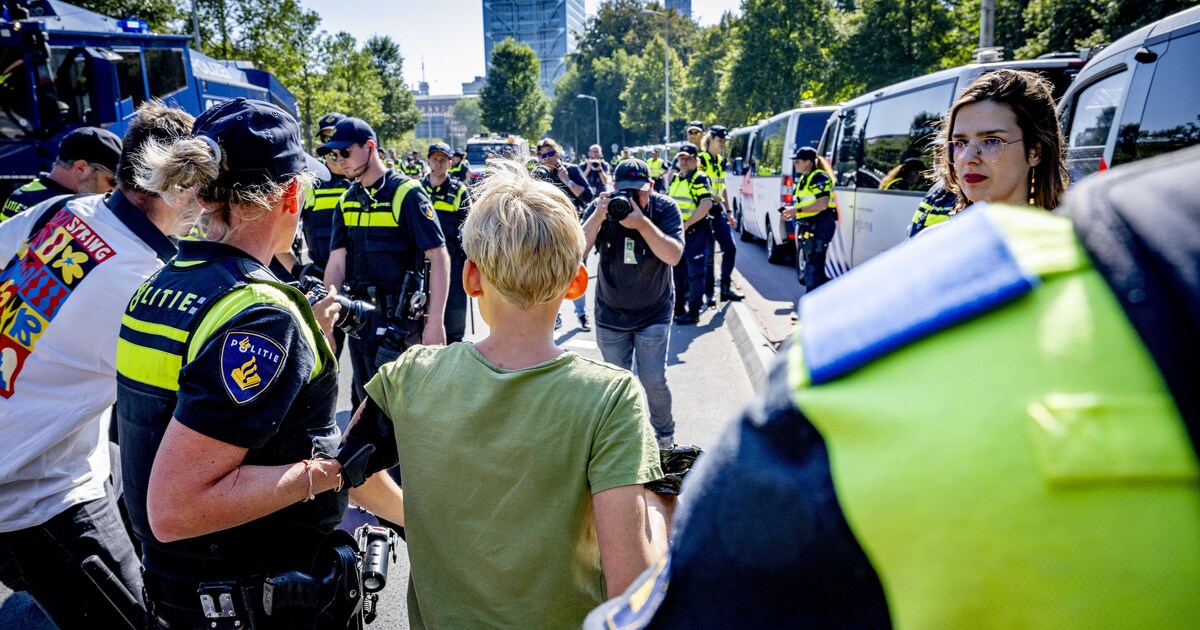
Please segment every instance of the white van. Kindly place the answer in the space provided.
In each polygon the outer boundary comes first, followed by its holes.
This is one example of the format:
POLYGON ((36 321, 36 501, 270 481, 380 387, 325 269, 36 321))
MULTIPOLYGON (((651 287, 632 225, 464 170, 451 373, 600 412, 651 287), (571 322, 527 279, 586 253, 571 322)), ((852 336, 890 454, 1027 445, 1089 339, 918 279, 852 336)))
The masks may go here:
POLYGON ((727 164, 725 176, 726 192, 731 212, 743 241, 747 241, 751 238, 742 227, 743 201, 743 194, 748 195, 752 201, 752 191, 749 187, 748 169, 750 152, 758 125, 736 128, 729 132, 725 153, 727 164))
POLYGON ((1060 97, 1085 63, 1079 55, 1057 53, 1044 59, 968 65, 942 71, 883 88, 844 103, 830 119, 818 150, 829 162, 835 173, 835 192, 839 214, 838 237, 830 248, 827 269, 847 270, 904 241, 907 229, 922 198, 933 182, 924 179, 912 187, 902 180, 890 185, 888 175, 907 159, 918 158, 932 170, 932 146, 941 120, 957 96, 984 72, 1002 67, 1038 71, 1054 84, 1056 98, 1060 97))
POLYGON ((726 171, 726 191, 729 198, 738 197, 734 216, 743 241, 755 238, 764 240, 769 262, 783 265, 795 251, 795 236, 790 222, 784 222, 778 210, 783 205, 790 202, 793 186, 793 162, 791 157, 797 148, 805 146, 818 146, 821 135, 831 114, 836 111, 837 107, 805 107, 778 114, 750 129, 747 135, 746 158, 739 168, 731 140, 727 144, 730 154, 729 163, 735 167, 726 171))
POLYGON ((1066 160, 1073 181, 1120 164, 1150 157, 1200 143, 1200 83, 1197 79, 1197 69, 1200 65, 1200 7, 1195 7, 1134 31, 1107 47, 1088 62, 1058 106, 1067 143, 1066 160))

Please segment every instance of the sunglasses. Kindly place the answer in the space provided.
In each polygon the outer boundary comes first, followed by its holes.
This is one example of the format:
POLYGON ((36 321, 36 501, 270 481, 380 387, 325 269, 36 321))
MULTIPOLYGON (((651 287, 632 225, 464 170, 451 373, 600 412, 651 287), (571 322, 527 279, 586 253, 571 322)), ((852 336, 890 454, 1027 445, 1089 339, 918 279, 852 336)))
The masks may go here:
POLYGON ((343 148, 341 149, 334 149, 330 151, 329 155, 334 159, 348 159, 350 156, 350 148, 343 148))
POLYGON ((556 156, 556 151, 551 149, 544 152, 540 153, 540 159, 547 159, 556 156))
POLYGON ((116 183, 116 175, 113 171, 102 165, 94 163, 89 163, 92 168, 106 177, 107 180, 110 185, 115 187, 116 183))

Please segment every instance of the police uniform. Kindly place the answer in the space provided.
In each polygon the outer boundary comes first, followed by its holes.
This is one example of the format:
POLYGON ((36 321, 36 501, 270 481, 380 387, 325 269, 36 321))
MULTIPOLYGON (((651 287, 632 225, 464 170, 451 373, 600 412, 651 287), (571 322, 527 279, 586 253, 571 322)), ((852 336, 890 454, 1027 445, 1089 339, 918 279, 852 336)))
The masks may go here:
MULTIPOLYGON (((732 236, 724 206, 722 204, 714 207, 709 219, 711 235, 707 248, 705 287, 705 293, 711 303, 714 292, 714 268, 715 253, 713 241, 720 245, 722 256, 720 279, 721 300, 741 300, 743 296, 732 291, 731 278, 735 264, 737 248, 732 236)), ((713 195, 724 198, 725 190, 725 156, 711 154, 707 151, 700 151, 697 169, 708 175, 712 185, 713 195)))
POLYGON ((0 223, 42 202, 55 197, 74 194, 73 191, 63 186, 50 177, 49 173, 41 172, 36 179, 22 186, 13 192, 0 211, 0 223))
POLYGON ((261 465, 291 464, 312 457, 314 452, 335 453, 340 437, 335 418, 337 362, 302 293, 276 279, 261 263, 237 248, 217 242, 183 240, 177 257, 138 289, 129 302, 119 335, 117 414, 120 425, 124 487, 133 528, 142 544, 146 587, 153 613, 176 626, 206 625, 197 591, 204 582, 232 582, 235 608, 247 601, 253 609, 244 614, 261 614, 263 577, 291 570, 308 572, 323 538, 340 522, 347 500, 346 493, 326 492, 245 524, 193 538, 171 542, 158 542, 150 527, 146 506, 151 467, 168 424, 173 417, 190 429, 222 442, 249 449, 245 462, 261 465))
POLYGON ((413 178, 421 178, 428 170, 425 164, 422 160, 417 159, 415 160, 405 161, 402 167, 403 174, 413 178))
POLYGON ((465 333, 467 310, 467 297, 462 282, 462 273, 466 258, 461 241, 461 228, 466 219, 471 203, 471 197, 467 185, 462 181, 448 176, 445 182, 438 186, 433 186, 428 175, 422 181, 422 186, 431 200, 442 231, 450 258, 450 281, 444 318, 447 344, 461 341, 465 333))
POLYGON ((369 301, 377 307, 368 317, 358 338, 351 338, 350 347, 354 373, 354 389, 352 398, 356 407, 363 398, 365 384, 376 372, 376 361, 380 346, 391 324, 393 337, 399 334, 405 345, 392 350, 398 351, 420 340, 421 324, 387 317, 400 306, 401 292, 406 273, 422 271, 425 251, 443 246, 445 240, 431 201, 419 181, 388 169, 379 181, 367 186, 360 180, 353 183, 340 200, 335 211, 330 249, 346 248, 346 290, 351 298, 369 301))
MULTIPOLYGON (((703 298, 706 249, 710 231, 707 221, 697 221, 684 231, 684 250, 682 258, 674 267, 676 314, 682 316, 686 305, 686 312, 692 316, 698 315, 703 298)), ((690 176, 685 177, 677 173, 673 175, 668 194, 679 205, 683 222, 689 220, 702 201, 712 199, 710 179, 705 174, 696 169, 690 176)))
POLYGON ((932 187, 921 201, 913 217, 912 222, 908 229, 908 238, 913 238, 924 229, 948 220, 952 215, 957 202, 957 195, 945 189, 943 183, 939 182, 932 187))
POLYGON ((320 181, 308 191, 302 212, 303 232, 309 256, 313 263, 324 269, 328 261, 330 249, 330 241, 333 230, 334 210, 339 200, 352 183, 344 177, 331 173, 330 179, 320 181))
POLYGON ((465 183, 469 183, 470 173, 470 166, 464 155, 463 158, 457 165, 451 165, 448 171, 449 176, 465 183))
POLYGON ((794 187, 793 198, 796 211, 797 237, 800 248, 798 255, 804 256, 805 266, 805 285, 807 291, 812 291, 829 280, 824 270, 827 250, 837 228, 837 214, 833 190, 833 182, 829 175, 819 168, 815 167, 808 175, 797 179, 794 187), (825 210, 814 212, 804 210, 824 198, 829 198, 829 204, 825 210))
POLYGON ((664 161, 660 157, 654 156, 646 160, 646 163, 649 168, 655 192, 663 193, 665 189, 662 176, 666 166, 664 161))
POLYGON ((611 605, 593 612, 584 627, 899 627, 1192 628, 1200 615, 1200 541, 1200 389, 1200 318, 1193 306, 1200 298, 1195 274, 1200 256, 1200 187, 1194 177, 1200 149, 1190 149, 1088 179, 1072 190, 1057 216, 1026 208, 980 207, 801 300, 800 329, 771 370, 766 391, 698 465, 687 482, 692 501, 682 506, 669 557, 611 605), (961 375, 935 392, 912 382, 920 374, 961 375))

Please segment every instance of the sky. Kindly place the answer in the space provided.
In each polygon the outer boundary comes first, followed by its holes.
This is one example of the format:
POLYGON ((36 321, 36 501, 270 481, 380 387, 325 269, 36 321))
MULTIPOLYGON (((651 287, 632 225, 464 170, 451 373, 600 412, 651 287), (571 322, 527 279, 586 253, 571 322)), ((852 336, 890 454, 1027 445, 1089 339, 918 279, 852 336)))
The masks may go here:
MULTIPOLYGON (((485 72, 481 0, 301 0, 302 4, 321 15, 321 28, 333 33, 345 31, 355 36, 360 44, 373 35, 387 35, 399 44, 404 56, 406 81, 414 86, 421 80, 423 59, 425 77, 433 94, 461 94, 461 84, 485 72)), ((740 0, 692 0, 692 15, 702 26, 716 23, 725 11, 740 13, 740 0)), ((594 15, 601 0, 585 0, 587 16, 594 15)))

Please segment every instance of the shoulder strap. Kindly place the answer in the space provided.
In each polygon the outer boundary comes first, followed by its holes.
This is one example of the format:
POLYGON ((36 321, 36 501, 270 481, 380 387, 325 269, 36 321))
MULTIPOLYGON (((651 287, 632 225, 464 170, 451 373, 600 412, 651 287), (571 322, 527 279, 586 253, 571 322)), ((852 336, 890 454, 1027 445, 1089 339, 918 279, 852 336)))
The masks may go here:
POLYGON ((415 179, 410 178, 399 185, 394 193, 392 203, 392 214, 398 225, 400 222, 400 215, 402 204, 410 191, 421 186, 421 182, 415 179))

